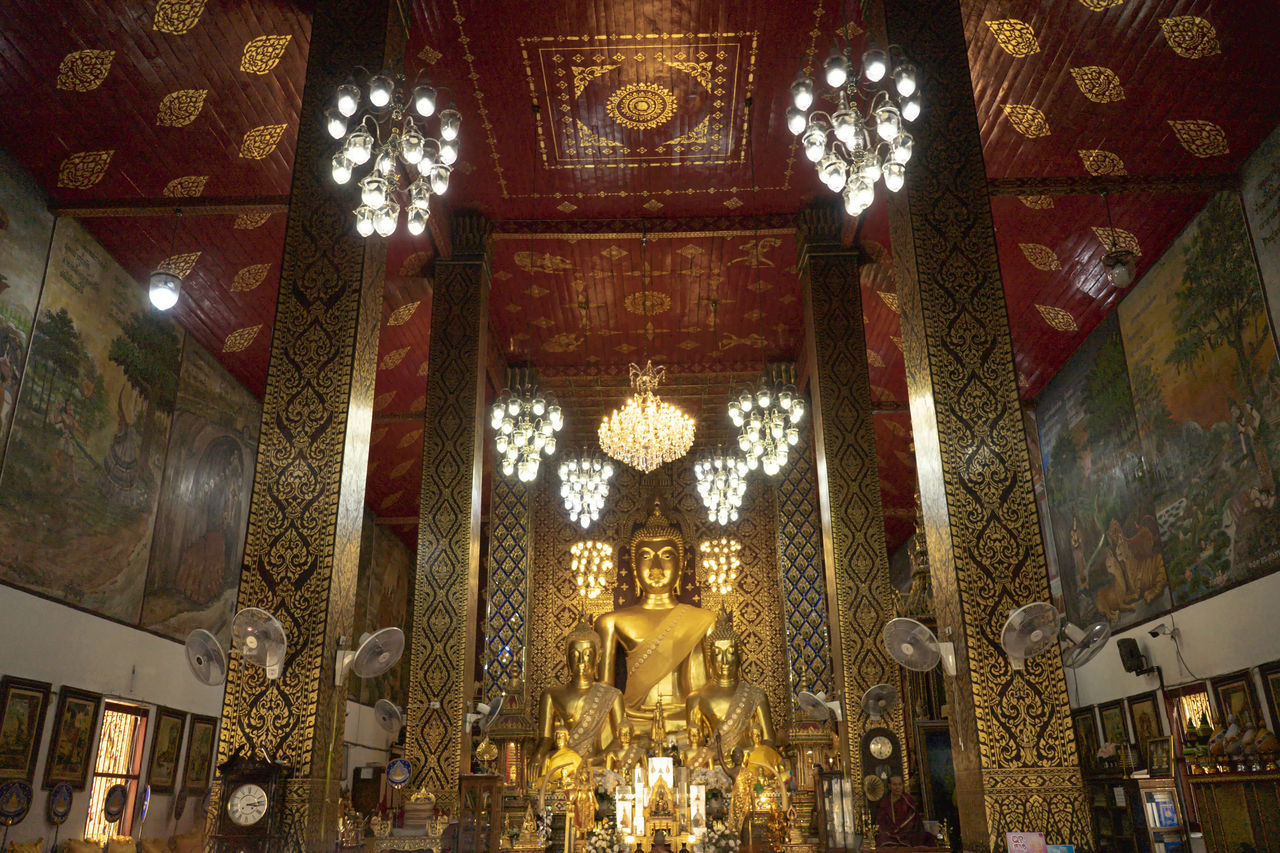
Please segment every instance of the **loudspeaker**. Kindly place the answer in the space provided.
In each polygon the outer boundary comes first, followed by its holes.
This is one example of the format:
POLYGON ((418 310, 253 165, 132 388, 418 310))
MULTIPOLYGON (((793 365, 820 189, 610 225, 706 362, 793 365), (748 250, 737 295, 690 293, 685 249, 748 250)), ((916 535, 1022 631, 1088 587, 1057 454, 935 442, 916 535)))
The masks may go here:
POLYGON ((1146 668, 1146 660, 1138 647, 1137 641, 1132 638, 1121 638, 1116 641, 1116 645, 1120 654, 1123 666, 1126 672, 1136 673, 1146 668))

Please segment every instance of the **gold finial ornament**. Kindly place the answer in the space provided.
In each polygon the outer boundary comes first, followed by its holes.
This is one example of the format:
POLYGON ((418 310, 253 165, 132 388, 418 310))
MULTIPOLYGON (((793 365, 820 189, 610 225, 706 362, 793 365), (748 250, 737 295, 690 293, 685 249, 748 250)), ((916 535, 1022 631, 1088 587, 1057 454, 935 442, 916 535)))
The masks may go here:
POLYGON ((645 473, 651 472, 661 465, 683 457, 693 445, 695 426, 693 419, 677 407, 660 399, 655 392, 665 377, 665 369, 648 361, 643 369, 634 364, 629 368, 633 394, 622 407, 603 419, 598 432, 601 449, 608 455, 645 473))

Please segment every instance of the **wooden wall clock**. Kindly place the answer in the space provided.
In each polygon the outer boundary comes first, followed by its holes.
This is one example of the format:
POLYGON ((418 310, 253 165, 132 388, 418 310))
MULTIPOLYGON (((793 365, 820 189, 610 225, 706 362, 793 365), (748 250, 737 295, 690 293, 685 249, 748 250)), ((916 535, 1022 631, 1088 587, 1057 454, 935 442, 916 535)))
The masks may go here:
POLYGON ((288 765, 236 754, 218 767, 221 783, 221 797, 218 810, 217 830, 213 836, 214 848, 219 853, 265 853, 276 849, 280 834, 284 781, 289 771, 288 765))

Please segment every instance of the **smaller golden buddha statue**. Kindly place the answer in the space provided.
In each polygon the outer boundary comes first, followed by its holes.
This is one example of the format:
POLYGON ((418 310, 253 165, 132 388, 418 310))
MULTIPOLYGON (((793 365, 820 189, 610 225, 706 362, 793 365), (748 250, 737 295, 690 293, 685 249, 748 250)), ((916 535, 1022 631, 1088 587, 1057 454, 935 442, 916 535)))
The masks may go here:
POLYGON ((533 757, 532 767, 535 775, 544 772, 545 758, 553 748, 553 734, 557 726, 563 726, 568 732, 567 747, 587 761, 595 762, 602 754, 625 718, 621 690, 595 680, 600 650, 600 637, 583 619, 566 640, 566 659, 569 676, 566 684, 545 689, 539 703, 538 718, 539 745, 533 757))
POLYGON ((572 780, 579 767, 583 762, 582 756, 568 746, 569 736, 567 730, 562 726, 558 726, 554 734, 554 742, 557 748, 545 761, 544 770, 539 783, 540 790, 547 791, 565 790, 572 784, 572 780))
POLYGON ((634 735, 634 729, 629 721, 624 721, 618 731, 617 736, 605 752, 605 767, 618 773, 625 780, 630 780, 633 770, 645 760, 645 752, 642 744, 636 742, 634 735))
POLYGON ((737 747, 746 745, 746 737, 752 724, 760 727, 762 742, 772 746, 775 736, 768 700, 762 689, 740 679, 740 640, 733 626, 731 614, 722 610, 715 625, 703 641, 708 682, 688 696, 686 714, 690 728, 699 727, 708 744, 719 750, 726 760, 737 747))
POLYGON ((711 748, 704 743, 701 726, 690 726, 687 731, 688 737, 688 746, 683 755, 683 764, 691 770, 704 769, 711 769, 715 764, 715 755, 711 748))
POLYGON ((575 831, 584 838, 595 827, 595 816, 597 804, 595 795, 596 781, 588 762, 582 761, 574 772, 568 798, 574 817, 575 831))

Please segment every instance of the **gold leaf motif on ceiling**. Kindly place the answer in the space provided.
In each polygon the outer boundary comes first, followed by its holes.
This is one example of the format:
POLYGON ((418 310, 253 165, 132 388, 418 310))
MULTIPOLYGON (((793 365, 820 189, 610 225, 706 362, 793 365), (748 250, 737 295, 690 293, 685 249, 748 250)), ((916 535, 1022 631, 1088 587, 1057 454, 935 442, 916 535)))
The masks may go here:
POLYGON ((415 444, 421 437, 423 433, 423 428, 416 428, 405 433, 397 443, 398 449, 405 449, 415 444))
POLYGON ((514 255, 514 259, 517 266, 525 272, 551 274, 572 270, 573 266, 568 258, 547 253, 540 253, 529 251, 517 251, 514 255))
POLYGON ((663 208, 663 203, 658 201, 655 199, 651 199, 642 206, 652 212, 655 212, 663 208))
POLYGON ((1043 112, 1034 106, 1023 104, 1009 104, 1002 107, 1012 126, 1021 134, 1029 138, 1036 138, 1051 135, 1051 130, 1046 117, 1043 112))
POLYGON ((271 213, 244 213, 237 215, 232 227, 237 230, 252 230, 257 228, 266 223, 270 217, 271 213))
POLYGON ((165 271, 184 279, 190 275, 201 255, 200 251, 178 254, 163 259, 157 266, 158 270, 165 271))
POLYGON ((380 502, 379 507, 380 509, 385 510, 391 507, 399 500, 404 493, 404 490, 398 490, 388 495, 380 502))
POLYGON ((1098 226, 1093 226, 1093 230, 1099 241, 1107 251, 1125 250, 1131 252, 1136 256, 1141 256, 1142 252, 1139 242, 1134 234, 1121 228, 1098 226))
POLYGON ((614 348, 616 352, 626 355, 636 350, 636 346, 624 342, 624 343, 618 345, 614 348))
POLYGON ((1049 326, 1057 330, 1065 332, 1078 332, 1078 327, 1072 315, 1066 310, 1052 306, 1036 304, 1035 307, 1049 326))
POLYGON ((679 254, 686 258, 691 260, 699 255, 704 254, 704 250, 696 244, 691 243, 684 246, 675 253, 679 254))
POLYGON ((508 271, 504 269, 496 271, 492 274, 491 278, 503 281, 509 280, 514 276, 508 271))
POLYGON ((1122 176, 1128 174, 1123 161, 1117 154, 1109 151, 1097 149, 1080 149, 1078 153, 1085 169, 1090 174, 1096 176, 1122 176))
POLYGON ((610 95, 605 106, 606 112, 614 122, 634 130, 653 130, 671 120, 676 110, 676 96, 669 88, 655 83, 642 82, 624 85, 610 95))
POLYGON ((722 337, 719 346, 721 351, 740 346, 745 346, 755 349, 759 349, 767 345, 767 342, 763 336, 758 333, 754 332, 744 337, 740 337, 731 333, 725 333, 722 337))
POLYGON ((58 188, 86 189, 98 183, 104 175, 114 154, 114 150, 79 152, 68 156, 60 165, 57 183, 58 188))
POLYGON ((731 197, 724 202, 724 205, 732 210, 735 210, 743 205, 742 201, 736 197, 731 197))
POLYGON ((764 237, 757 240, 750 240, 739 245, 738 249, 745 253, 729 261, 727 265, 744 262, 753 267, 757 265, 772 267, 776 264, 767 258, 766 254, 782 244, 782 239, 774 237, 764 237))
POLYGON ((424 412, 426 399, 424 394, 417 397, 412 401, 409 407, 409 412, 412 414, 420 414, 424 412))
POLYGON ((555 322, 549 318, 545 317, 540 317, 531 321, 531 324, 541 329, 546 329, 555 326, 555 322))
POLYGON ((893 313, 898 314, 900 313, 898 297, 896 293, 885 291, 877 291, 877 294, 880 298, 893 313))
POLYGON ((384 355, 379 364, 379 370, 388 370, 397 367, 403 360, 411 348, 406 346, 388 352, 384 355))
POLYGON ((1201 159, 1229 154, 1229 145, 1223 128, 1212 122, 1204 120, 1167 120, 1179 142, 1189 153, 1201 159))
POLYGON ((898 350, 903 353, 903 340, 902 336, 898 335, 891 335, 890 339, 898 350))
POLYGON ((505 310, 509 313, 518 313, 522 311, 523 307, 516 303, 509 303, 505 306, 505 310))
POLYGON ((550 289, 541 287, 537 285, 532 285, 523 291, 533 299, 537 299, 550 293, 550 289))
POLYGON ((441 59, 442 53, 428 45, 424 45, 422 49, 417 52, 416 56, 428 65, 433 65, 441 59))
POLYGON ((843 26, 836 29, 836 33, 841 35, 847 40, 851 40, 864 33, 866 30, 854 21, 850 21, 843 26))
POLYGON ((577 209, 578 206, 569 201, 565 201, 557 205, 557 209, 564 213, 571 213, 577 209))
POLYGON ((1018 196, 1021 203, 1028 208, 1038 210, 1052 209, 1054 205, 1053 197, 1046 195, 1030 195, 1028 196, 1018 196))
POLYGON ((375 411, 385 409, 392 402, 396 395, 397 391, 393 390, 376 396, 374 402, 374 407, 375 411))
POLYGON ((1093 11, 1103 11, 1109 8, 1123 4, 1126 0, 1078 0, 1082 5, 1093 11))
POLYGON ((559 353, 570 352, 579 349, 583 343, 583 339, 577 334, 567 332, 563 332, 555 335, 544 341, 542 347, 546 352, 555 353, 559 353))
POLYGON ((206 89, 183 89, 169 93, 161 99, 155 122, 157 126, 179 127, 188 125, 194 121, 201 112, 207 93, 206 89))
POLYGON ((670 295, 660 291, 646 291, 639 293, 628 294, 624 299, 624 306, 629 313, 642 316, 650 316, 663 313, 669 310, 672 305, 672 299, 670 295))
POLYGON ((1184 58, 1197 59, 1220 54, 1221 48, 1214 26, 1204 18, 1191 15, 1160 19, 1161 29, 1168 45, 1175 53, 1184 58))
POLYGON ((598 134, 579 120, 575 119, 579 140, 579 145, 584 148, 590 147, 605 148, 625 148, 622 143, 599 136, 598 134))
POLYGON ((412 318, 420 304, 420 300, 410 302, 400 306, 390 313, 385 324, 389 327, 399 326, 404 324, 412 318))
POLYGON ((291 40, 291 35, 267 35, 256 37, 245 44, 239 68, 244 72, 262 75, 268 73, 278 64, 291 40))
POLYGON ((868 348, 866 351, 866 356, 868 364, 872 367, 879 368, 885 367, 885 363, 878 353, 873 350, 868 348))
POLYGON ((389 430, 385 427, 380 427, 372 432, 370 439, 371 446, 379 443, 386 435, 389 430))
POLYGON ((414 467, 414 461, 412 458, 399 463, 390 473, 390 478, 395 479, 405 475, 414 467))
POLYGON ((114 50, 81 50, 66 54, 60 64, 59 71, 56 81, 56 88, 69 91, 86 92, 98 88, 108 76, 115 54, 114 50))
POLYGON ((694 129, 685 134, 659 144, 656 148, 661 149, 668 146, 685 145, 694 145, 708 142, 708 133, 710 116, 702 120, 694 129))
POLYGON ((239 156, 248 159, 263 159, 273 152, 287 126, 284 124, 256 126, 245 133, 240 149, 239 156))
POLYGON ((404 276, 416 276, 421 275, 426 263, 431 259, 431 253, 426 251, 419 251, 411 254, 402 261, 399 271, 399 275, 404 276))
POLYGON ((153 20, 153 30, 173 35, 181 35, 187 33, 197 25, 206 5, 206 0, 157 0, 155 14, 153 20))
POLYGON ((226 336, 222 350, 223 353, 233 353, 240 352, 248 348, 256 339, 261 328, 261 323, 234 331, 226 336))
POLYGON ((254 290, 264 281, 271 266, 268 262, 247 266, 237 271, 233 279, 231 292, 246 292, 254 290))
POLYGON ((1125 99, 1124 88, 1116 74, 1109 68, 1102 66, 1084 66, 1070 68, 1071 73, 1081 92, 1090 100, 1096 103, 1109 103, 1125 99))
POLYGON ((201 196, 210 176, 192 176, 176 178, 168 182, 162 190, 162 196, 173 198, 185 198, 201 196))
POLYGON ((1019 243, 1019 248, 1030 263, 1039 270, 1052 271, 1061 269, 1061 263, 1052 249, 1046 245, 1035 243, 1019 243))
POLYGON ((418 377, 426 377, 428 374, 428 361, 424 360, 418 369, 417 374, 418 377))
POLYGON ((691 350, 696 348, 700 345, 697 341, 690 339, 685 339, 678 343, 676 347, 686 350, 691 350))
POLYGON ((602 250, 600 254, 612 260, 617 260, 622 257, 626 256, 628 252, 615 244, 611 244, 610 246, 602 250))
POLYGON ((665 61, 664 64, 676 70, 681 71, 695 78, 709 94, 713 89, 712 75, 713 62, 708 61, 704 62, 682 61, 665 61))
POLYGON ((616 63, 609 65, 598 65, 585 67, 571 66, 571 72, 573 76, 573 82, 574 98, 580 97, 585 88, 595 79, 619 67, 616 63))
POLYGON ((1040 47, 1034 29, 1027 22, 1017 19, 986 20, 987 26, 991 31, 1002 49, 1012 56, 1021 58, 1040 52, 1040 47))
MULTIPOLYGON (((909 434, 907 428, 897 421, 890 419, 885 419, 884 423, 889 432, 900 438, 906 438, 909 434)), ((914 456, 908 454, 907 457, 911 462, 905 463, 914 467, 914 456)))

